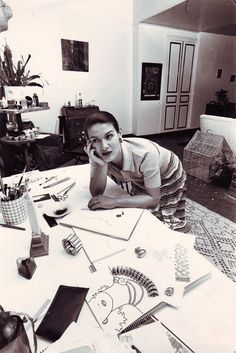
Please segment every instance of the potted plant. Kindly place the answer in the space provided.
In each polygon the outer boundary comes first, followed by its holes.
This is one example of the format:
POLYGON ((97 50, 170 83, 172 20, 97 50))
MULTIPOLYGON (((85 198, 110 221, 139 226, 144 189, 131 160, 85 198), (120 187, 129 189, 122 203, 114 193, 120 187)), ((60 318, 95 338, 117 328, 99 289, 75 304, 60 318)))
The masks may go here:
POLYGON ((215 95, 217 100, 217 103, 221 105, 225 105, 228 104, 229 100, 228 93, 228 91, 223 89, 219 89, 221 90, 216 91, 215 95))
POLYGON ((26 87, 37 87, 44 88, 44 82, 48 82, 39 75, 41 74, 31 74, 29 69, 26 68, 27 65, 31 57, 30 53, 25 61, 22 55, 20 60, 17 61, 16 66, 13 62, 11 48, 6 44, 3 50, 2 56, 0 56, 0 83, 1 87, 4 87, 4 94, 6 99, 9 100, 13 99, 17 100, 30 94, 25 90, 21 88, 26 87))

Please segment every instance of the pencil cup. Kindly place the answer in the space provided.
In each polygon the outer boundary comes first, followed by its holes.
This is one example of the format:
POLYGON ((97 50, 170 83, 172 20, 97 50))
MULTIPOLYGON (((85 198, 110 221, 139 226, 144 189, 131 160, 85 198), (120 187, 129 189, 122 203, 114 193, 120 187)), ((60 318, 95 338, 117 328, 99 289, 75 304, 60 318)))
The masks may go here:
POLYGON ((25 194, 14 200, 0 200, 0 207, 3 217, 5 223, 8 224, 19 224, 24 222, 27 218, 27 207, 26 203, 25 194))

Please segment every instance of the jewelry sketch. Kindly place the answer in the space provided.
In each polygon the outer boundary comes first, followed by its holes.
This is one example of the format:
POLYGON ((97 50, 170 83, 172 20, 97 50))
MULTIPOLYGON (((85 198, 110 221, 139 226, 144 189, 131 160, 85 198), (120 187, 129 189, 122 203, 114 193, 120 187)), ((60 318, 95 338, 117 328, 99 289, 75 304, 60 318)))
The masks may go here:
POLYGON ((88 303, 94 315, 102 328, 107 325, 113 314, 116 313, 119 317, 115 330, 119 332, 123 329, 128 322, 128 319, 126 313, 128 305, 137 311, 138 311, 137 316, 141 315, 142 311, 140 310, 139 305, 146 297, 155 297, 159 295, 158 290, 153 281, 141 272, 129 267, 118 266, 110 268, 110 272, 113 278, 111 285, 101 285, 96 291, 92 293, 88 303))

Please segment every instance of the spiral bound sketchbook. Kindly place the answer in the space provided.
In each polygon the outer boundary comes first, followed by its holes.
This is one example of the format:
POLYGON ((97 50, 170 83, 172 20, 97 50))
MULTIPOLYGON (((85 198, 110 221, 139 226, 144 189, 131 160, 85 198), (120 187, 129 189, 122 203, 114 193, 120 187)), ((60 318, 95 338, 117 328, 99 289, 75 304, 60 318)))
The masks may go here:
POLYGON ((129 240, 133 233, 144 211, 143 209, 135 208, 115 208, 117 209, 105 210, 98 210, 94 211, 86 209, 77 210, 66 216, 61 220, 60 224, 64 226, 79 228, 85 230, 119 239, 125 240, 129 240))

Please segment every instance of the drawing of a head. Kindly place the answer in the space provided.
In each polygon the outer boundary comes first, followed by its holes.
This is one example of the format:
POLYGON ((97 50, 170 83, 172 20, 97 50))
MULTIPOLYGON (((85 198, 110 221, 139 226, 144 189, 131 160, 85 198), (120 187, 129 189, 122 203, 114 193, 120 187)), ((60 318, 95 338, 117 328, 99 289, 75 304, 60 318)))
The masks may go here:
MULTIPOLYGON (((123 314, 122 310, 125 305, 129 305, 139 310, 137 305, 143 300, 145 289, 148 296, 152 297, 158 295, 157 289, 152 281, 147 277, 143 274, 131 268, 126 268, 118 267, 116 268, 112 268, 111 272, 113 276, 113 283, 109 286, 102 286, 93 294, 91 298, 88 302, 90 307, 92 311, 95 315, 98 321, 104 325, 108 323, 109 316, 118 309, 121 309, 117 311, 123 314)), ((125 319, 123 315, 122 320, 125 319)))
POLYGON ((98 292, 97 292, 93 294, 91 300, 90 298, 89 304, 93 312, 96 313, 96 316, 99 322, 103 324, 107 324, 108 320, 108 318, 113 308, 113 298, 103 289, 99 289, 98 292))

